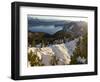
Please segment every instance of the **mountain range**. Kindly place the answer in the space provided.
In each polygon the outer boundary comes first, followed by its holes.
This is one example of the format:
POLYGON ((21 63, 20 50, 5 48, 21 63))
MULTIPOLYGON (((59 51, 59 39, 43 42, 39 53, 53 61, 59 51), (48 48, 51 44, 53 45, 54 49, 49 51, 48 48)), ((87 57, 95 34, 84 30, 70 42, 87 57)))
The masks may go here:
POLYGON ((76 36, 78 36, 82 35, 87 32, 87 23, 84 21, 71 21, 67 20, 69 21, 63 20, 53 20, 49 19, 51 20, 45 19, 38 19, 29 17, 28 20, 28 31, 33 32, 43 32, 48 34, 46 35, 53 35, 57 33, 62 32, 66 33, 66 32, 76 36))

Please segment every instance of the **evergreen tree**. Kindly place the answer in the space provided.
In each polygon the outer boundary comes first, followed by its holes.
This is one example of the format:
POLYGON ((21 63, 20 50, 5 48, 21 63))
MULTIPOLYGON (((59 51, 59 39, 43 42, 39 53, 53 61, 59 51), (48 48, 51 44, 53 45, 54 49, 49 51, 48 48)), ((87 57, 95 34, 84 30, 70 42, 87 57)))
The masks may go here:
POLYGON ((50 60, 51 65, 58 65, 58 62, 59 60, 54 54, 51 58, 51 62, 50 60))
POLYGON ((33 53, 31 50, 29 54, 28 52, 28 61, 29 61, 31 66, 43 66, 45 64, 42 63, 42 59, 39 59, 38 55, 37 57, 37 53, 33 53))
POLYGON ((87 51, 87 47, 88 49, 87 42, 87 35, 86 33, 83 37, 82 35, 82 39, 81 37, 77 43, 77 45, 74 52, 73 51, 73 56, 71 58, 71 64, 79 64, 79 61, 78 63, 77 59, 79 56, 82 58, 84 57, 86 60, 85 64, 86 62, 87 64, 87 56, 88 58, 87 54, 88 56, 87 51))

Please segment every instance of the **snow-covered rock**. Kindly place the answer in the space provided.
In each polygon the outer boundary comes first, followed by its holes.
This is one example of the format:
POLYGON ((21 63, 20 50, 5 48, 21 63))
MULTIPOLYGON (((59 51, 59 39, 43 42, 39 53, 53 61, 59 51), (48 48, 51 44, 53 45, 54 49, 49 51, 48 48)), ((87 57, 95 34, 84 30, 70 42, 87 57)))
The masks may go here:
POLYGON ((38 48, 34 47, 28 48, 28 53, 31 51, 38 54, 36 55, 40 58, 38 59, 42 59, 42 63, 47 66, 50 65, 51 58, 54 54, 57 58, 58 59, 59 59, 58 65, 66 64, 70 64, 71 58, 70 57, 70 53, 69 55, 68 50, 65 46, 65 44, 56 44, 58 45, 53 45, 48 47, 38 48))
POLYGON ((32 51, 34 54, 36 52, 38 57, 40 58, 38 59, 42 59, 42 63, 45 65, 50 65, 50 59, 53 54, 54 56, 54 53, 51 48, 47 47, 39 48, 31 47, 33 48, 28 48, 28 52, 32 51))
MULTIPOLYGON (((43 64, 46 66, 51 65, 50 61, 51 61, 52 56, 56 56, 57 59, 59 59, 58 64, 59 65, 67 64, 65 65, 70 64, 71 60, 71 56, 73 56, 73 51, 75 50, 76 46, 77 43, 79 39, 77 38, 71 41, 66 41, 66 43, 51 45, 50 45, 47 47, 38 48, 40 47, 29 47, 28 50, 28 54, 31 50, 33 53, 37 53, 37 55, 39 58, 40 59, 41 59, 43 64)), ((83 62, 87 61, 83 58, 78 57, 77 60, 77 61, 85 63, 83 62)))
POLYGON ((59 45, 54 45, 51 47, 58 59, 59 57, 60 60, 64 60, 62 61, 60 62, 64 62, 64 64, 69 64, 71 60, 70 57, 70 56, 67 49, 64 44, 57 44, 59 45))
POLYGON ((79 57, 81 56, 77 57, 77 62, 82 63, 84 64, 86 61, 87 60, 83 57, 79 57))
POLYGON ((76 46, 77 43, 79 39, 77 38, 73 40, 65 43, 66 48, 68 49, 68 54, 69 52, 70 56, 73 56, 73 51, 75 50, 76 46))

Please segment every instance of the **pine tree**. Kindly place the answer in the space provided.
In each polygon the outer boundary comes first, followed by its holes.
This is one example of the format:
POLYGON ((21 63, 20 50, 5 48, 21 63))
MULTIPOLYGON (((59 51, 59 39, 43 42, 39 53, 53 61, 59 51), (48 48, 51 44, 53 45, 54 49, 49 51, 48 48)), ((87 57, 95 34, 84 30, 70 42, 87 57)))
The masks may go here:
POLYGON ((87 35, 86 33, 83 37, 82 35, 82 40, 81 37, 77 43, 77 45, 74 52, 73 51, 73 56, 71 58, 71 64, 79 64, 79 61, 78 63, 77 58, 80 56, 82 59, 84 57, 86 60, 86 64, 87 62, 87 56, 88 58, 87 54, 88 56, 87 51, 87 35))
POLYGON ((45 64, 42 63, 42 59, 39 59, 38 55, 37 57, 37 53, 33 53, 31 50, 29 54, 28 52, 28 61, 29 61, 31 66, 43 66, 45 64))
POLYGON ((51 65, 58 65, 58 62, 59 60, 54 54, 51 58, 51 62, 50 60, 51 65))

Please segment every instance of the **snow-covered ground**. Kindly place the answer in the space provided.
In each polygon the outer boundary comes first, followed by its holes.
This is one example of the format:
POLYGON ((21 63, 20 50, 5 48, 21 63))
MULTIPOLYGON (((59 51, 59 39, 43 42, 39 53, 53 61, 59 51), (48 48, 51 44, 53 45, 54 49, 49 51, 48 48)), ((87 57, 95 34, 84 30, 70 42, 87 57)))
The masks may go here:
MULTIPOLYGON (((59 45, 55 45, 51 46, 51 48, 55 54, 57 58, 60 58, 58 59, 63 60, 62 63, 64 62, 65 64, 69 64, 71 60, 70 57, 69 52, 68 54, 68 50, 65 46, 65 44, 57 44, 59 45)), ((60 63, 61 63, 61 62, 60 61, 60 63)))
POLYGON ((59 60, 59 61, 58 65, 65 64, 70 64, 71 60, 71 56, 73 55, 73 51, 75 50, 76 44, 78 40, 79 39, 74 39, 74 40, 67 42, 64 44, 65 43, 59 44, 57 44, 46 47, 41 48, 31 47, 28 48, 28 54, 31 50, 33 52, 37 52, 38 57, 41 59, 42 59, 42 63, 47 66, 50 65, 50 61, 52 56, 55 55, 59 60))
POLYGON ((42 59, 42 63, 46 65, 50 65, 50 60, 52 55, 54 55, 54 53, 51 48, 47 47, 40 48, 30 47, 32 48, 28 48, 28 52, 32 51, 34 54, 36 51, 39 58, 40 59, 42 59))

